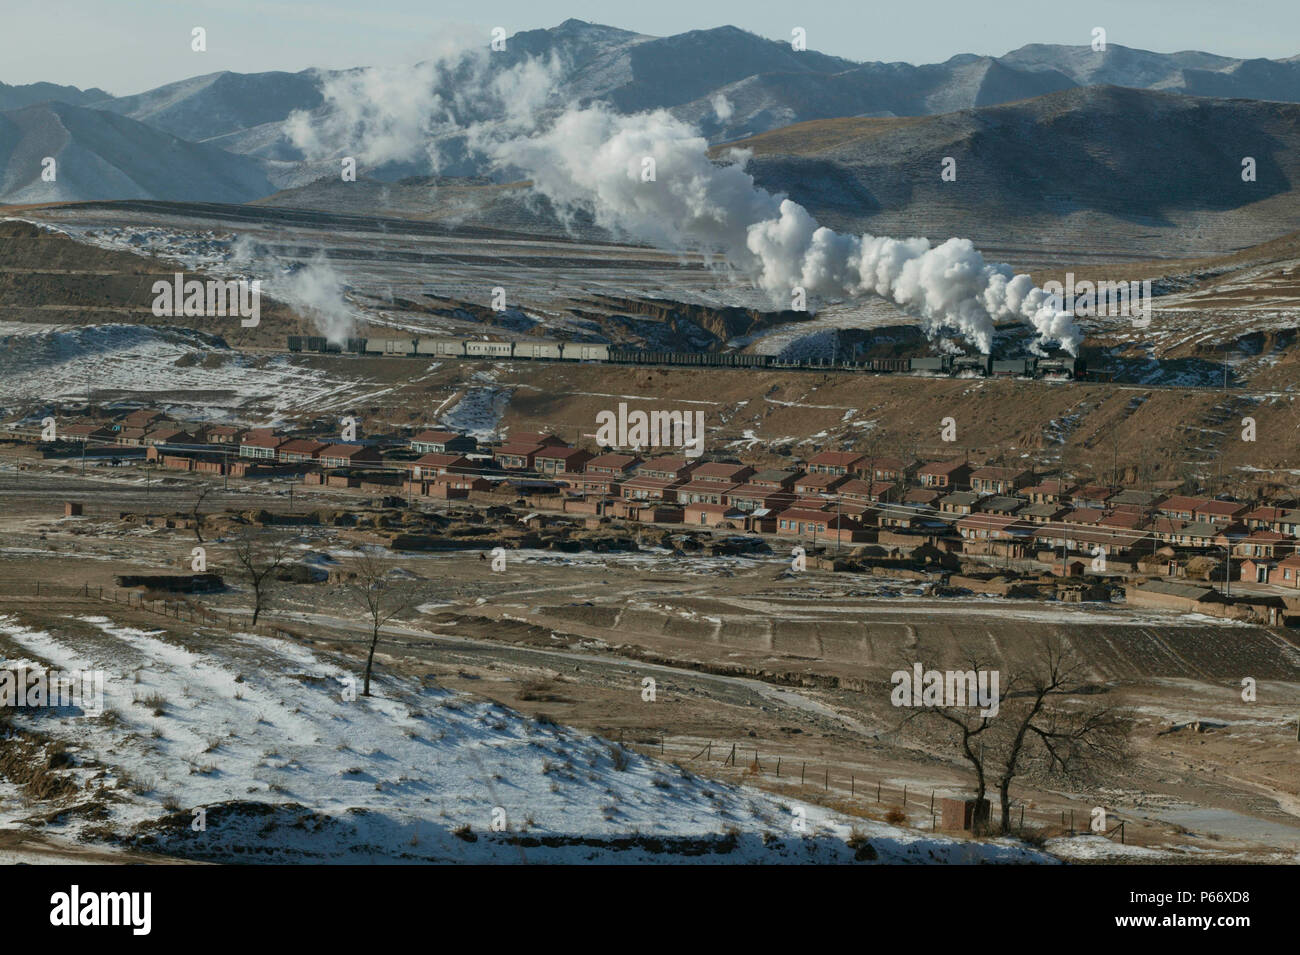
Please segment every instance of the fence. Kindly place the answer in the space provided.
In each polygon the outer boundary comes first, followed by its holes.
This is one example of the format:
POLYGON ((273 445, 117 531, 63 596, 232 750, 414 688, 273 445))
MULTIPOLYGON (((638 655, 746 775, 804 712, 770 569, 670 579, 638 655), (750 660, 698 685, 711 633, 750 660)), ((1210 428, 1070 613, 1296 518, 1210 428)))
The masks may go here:
MULTIPOLYGON (((830 808, 854 814, 870 815, 873 807, 886 814, 891 810, 903 813, 897 823, 915 826, 915 816, 929 820, 931 830, 939 832, 940 798, 947 789, 891 784, 866 769, 861 773, 823 763, 814 763, 796 755, 774 752, 763 754, 755 743, 722 742, 692 737, 675 737, 649 732, 626 731, 619 731, 619 742, 631 745, 688 769, 696 766, 717 777, 735 776, 737 782, 762 782, 767 789, 785 789, 788 793, 817 803, 817 793, 830 808)), ((1076 809, 1031 806, 1024 800, 1012 800, 1010 813, 1013 833, 1024 834, 1027 821, 1048 836, 1104 835, 1125 844, 1127 827, 1142 826, 1139 820, 1121 820, 1105 831, 1091 830, 1092 806, 1083 809, 1076 820, 1076 809)), ((996 791, 986 795, 990 802, 991 823, 996 826, 1001 819, 996 791)))
POLYGON ((260 622, 253 626, 250 617, 238 614, 217 613, 189 600, 150 598, 135 590, 104 587, 87 583, 79 586, 49 584, 38 580, 29 583, 10 581, 0 582, 0 596, 33 599, 63 599, 110 602, 189 624, 218 626, 226 629, 275 637, 297 638, 300 634, 272 623, 260 622))

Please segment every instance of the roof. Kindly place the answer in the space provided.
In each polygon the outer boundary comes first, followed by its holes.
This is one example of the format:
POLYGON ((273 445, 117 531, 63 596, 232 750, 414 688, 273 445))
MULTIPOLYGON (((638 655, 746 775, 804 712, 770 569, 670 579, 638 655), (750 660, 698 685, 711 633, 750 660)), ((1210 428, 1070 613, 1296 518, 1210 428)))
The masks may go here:
POLYGON ((1175 495, 1168 498, 1159 505, 1160 510, 1173 511, 1193 511, 1209 502, 1209 499, 1175 495))
POLYGON ((1022 489, 1021 493, 1028 495, 1041 494, 1048 495, 1063 496, 1073 491, 1075 486, 1067 482, 1059 479, 1053 479, 1022 489))
POLYGON ((1219 596, 1214 589, 1192 585, 1159 580, 1152 580, 1133 589, 1140 591, 1174 596, 1200 602, 1219 596))
POLYGON ((588 455, 590 453, 578 448, 563 446, 546 446, 537 451, 534 458, 551 458, 565 460, 581 455, 588 455))
POLYGON ((626 470, 632 466, 640 463, 642 459, 634 455, 614 453, 607 453, 596 456, 587 462, 588 469, 610 468, 617 470, 626 470))
POLYGON ((1224 515, 1234 515, 1246 509, 1248 505, 1237 502, 1214 500, 1210 500, 1195 509, 1198 511, 1206 513, 1224 515))
POLYGON ((1034 504, 1020 511, 1018 516, 1025 517, 1041 517, 1052 519, 1065 512, 1065 508, 1053 503, 1043 502, 1042 503, 1034 504))
POLYGON ((411 439, 412 442, 427 443, 439 443, 458 438, 465 438, 469 436, 454 431, 446 430, 427 430, 419 433, 411 439))
POLYGON ((522 456, 526 457, 534 454, 542 449, 541 445, 526 443, 508 443, 496 447, 493 452, 494 456, 499 455, 522 456))
POLYGON ((692 474, 693 479, 735 480, 735 475, 744 470, 752 470, 747 465, 718 462, 711 462, 698 467, 692 474))
POLYGON ((1029 473, 1027 469, 1021 468, 994 466, 984 466, 973 472, 971 479, 1005 480, 1029 473))
POLYGON ((927 463, 919 468, 918 475, 944 475, 949 474, 963 467, 969 467, 968 462, 963 459, 953 459, 948 461, 934 462, 927 463))
POLYGON ((839 452, 825 451, 817 454, 808 460, 807 464, 811 466, 849 467, 865 459, 864 455, 852 452, 839 452))
POLYGON ((749 478, 749 483, 768 482, 772 482, 781 483, 788 482, 801 476, 801 472, 795 470, 765 469, 757 472, 749 478))
POLYGON ((246 432, 241 439, 241 445, 271 448, 278 448, 286 439, 268 430, 257 429, 246 432))
POLYGON ((1023 506, 1026 502, 1020 498, 1005 496, 995 496, 986 498, 980 500, 980 508, 985 511, 1004 510, 1011 512, 1023 506))
POLYGON ((1153 505, 1163 497, 1159 493, 1133 489, 1123 489, 1110 498, 1108 502, 1113 505, 1125 504, 1136 505, 1153 505))
POLYGON ((824 473, 811 473, 803 476, 795 481, 796 486, 828 487, 832 485, 838 485, 844 483, 844 476, 824 473))
POLYGON ((292 439, 285 442, 279 446, 279 450, 283 453, 308 453, 313 454, 319 451, 330 447, 329 443, 316 441, 311 439, 292 439))
POLYGON ((942 497, 939 501, 940 505, 946 504, 955 505, 972 505, 980 499, 980 495, 974 492, 955 492, 942 497))
POLYGON ((414 462, 414 466, 423 467, 446 467, 463 462, 468 465, 469 461, 461 455, 453 453, 427 453, 414 462))
POLYGON ((361 445, 345 444, 330 445, 321 450, 319 457, 340 458, 349 458, 355 456, 360 453, 369 451, 378 454, 371 449, 361 445))
POLYGON ((660 456, 643 462, 638 469, 644 471, 676 472, 690 465, 691 460, 681 456, 660 456))

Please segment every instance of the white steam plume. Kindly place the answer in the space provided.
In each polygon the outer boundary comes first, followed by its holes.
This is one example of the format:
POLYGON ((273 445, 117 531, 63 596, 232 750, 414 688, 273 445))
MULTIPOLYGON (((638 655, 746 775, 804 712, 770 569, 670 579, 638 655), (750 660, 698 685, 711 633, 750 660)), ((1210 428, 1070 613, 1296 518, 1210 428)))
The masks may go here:
POLYGON ((232 260, 246 270, 257 269, 265 294, 288 305, 311 320, 319 333, 332 342, 341 343, 350 336, 363 316, 344 296, 345 282, 321 251, 308 262, 285 263, 246 236, 241 236, 232 247, 232 260), (273 270, 268 278, 267 269, 273 270))
POLYGON ((1015 317, 1027 322, 1036 332, 1035 351, 1054 340, 1074 355, 1083 337, 1069 314, 1048 294, 1006 265, 987 263, 969 240, 953 238, 933 247, 928 240, 846 235, 821 226, 800 204, 757 187, 743 166, 749 155, 736 149, 724 164, 709 159, 707 142, 695 129, 665 111, 624 116, 600 105, 565 112, 544 133, 497 142, 490 152, 499 165, 518 167, 533 179, 535 188, 559 206, 585 206, 601 226, 668 248, 701 247, 721 251, 732 266, 748 274, 778 302, 789 301, 794 286, 802 287, 811 297, 854 298, 873 293, 894 302, 919 319, 930 336, 954 328, 983 353, 991 351, 994 322, 1015 317), (654 180, 645 180, 646 158, 653 159, 654 180))
MULTIPOLYGON (((665 110, 622 116, 602 105, 564 110, 538 132, 555 109, 562 63, 526 58, 500 68, 481 44, 404 70, 362 70, 333 79, 324 90, 326 106, 314 114, 295 114, 288 125, 293 139, 311 159, 355 153, 365 162, 411 161, 423 153, 435 170, 440 160, 438 143, 457 136, 500 171, 526 174, 563 216, 582 207, 602 226, 662 248, 720 251, 729 264, 767 291, 775 304, 788 304, 795 285, 814 298, 857 298, 871 293, 894 302, 917 319, 931 337, 953 329, 985 354, 991 350, 995 322, 1015 318, 1030 325, 1038 337, 1030 347, 1039 352, 1051 340, 1076 354, 1083 334, 1052 297, 1006 265, 988 263, 967 239, 952 238, 933 247, 927 239, 845 235, 819 225, 802 205, 757 187, 745 168, 749 153, 733 149, 724 163, 710 160, 706 138, 665 110), (646 158, 653 159, 654 179, 646 180, 646 158)), ((731 105, 714 102, 719 117, 731 105)))

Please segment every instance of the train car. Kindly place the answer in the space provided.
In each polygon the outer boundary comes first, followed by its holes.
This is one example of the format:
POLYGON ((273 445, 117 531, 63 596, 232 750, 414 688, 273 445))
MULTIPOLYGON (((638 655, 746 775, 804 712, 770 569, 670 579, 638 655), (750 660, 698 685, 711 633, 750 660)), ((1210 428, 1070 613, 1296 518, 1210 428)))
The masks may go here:
POLYGON ((609 346, 605 344, 569 343, 564 346, 564 357, 569 360, 588 361, 607 361, 609 357, 609 346))
POLYGON ((439 357, 465 357, 465 342, 460 339, 421 337, 416 340, 416 354, 439 357))
POLYGON ((349 353, 358 354, 365 354, 367 339, 363 338, 348 338, 345 343, 344 350, 349 353))
POLYGON ((884 373, 905 372, 911 370, 911 361, 906 358, 873 358, 864 360, 857 364, 862 370, 875 373, 884 373))
POLYGON ((501 342, 469 340, 465 342, 465 357, 476 358, 508 358, 513 355, 513 342, 501 342))
POLYGON ((952 373, 953 358, 950 354, 941 356, 913 358, 909 360, 909 371, 928 374, 948 375, 952 373))
POLYGON ((1021 359, 995 360, 991 361, 990 372, 992 377, 1032 377, 1034 372, 1034 359, 1021 359))
POLYGON ((394 355, 414 355, 416 351, 416 340, 412 338, 402 339, 386 339, 366 338, 365 354, 394 355))
POLYGON ((521 341, 515 343, 514 357, 530 360, 559 360, 563 358, 563 344, 553 341, 521 341))
POLYGON ((289 352, 302 352, 304 349, 304 336, 290 335, 287 343, 289 352))
POLYGON ((953 374, 958 375, 976 375, 984 377, 990 377, 992 360, 990 355, 962 355, 954 357, 952 364, 953 374))
MULTIPOLYGON (((608 346, 608 360, 613 363, 624 364, 637 364, 642 363, 642 350, 621 346, 608 346)), ((571 344, 565 345, 565 351, 575 347, 571 344)))
POLYGON ((1034 376, 1041 378, 1068 379, 1080 379, 1086 376, 1086 364, 1083 359, 1064 355, 1038 358, 1035 363, 1034 376))

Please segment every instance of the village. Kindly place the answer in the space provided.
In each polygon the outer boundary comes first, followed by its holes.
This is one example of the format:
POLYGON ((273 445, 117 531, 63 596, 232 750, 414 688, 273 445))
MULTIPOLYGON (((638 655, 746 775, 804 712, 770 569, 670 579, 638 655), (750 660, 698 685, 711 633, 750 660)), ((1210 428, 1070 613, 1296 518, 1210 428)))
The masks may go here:
MULTIPOLYGON (((548 432, 513 433, 503 440, 482 443, 469 433, 436 429, 359 437, 344 442, 331 421, 288 430, 171 420, 160 411, 87 409, 59 427, 55 442, 18 421, 0 432, 18 458, 88 467, 137 466, 148 472, 186 472, 223 483, 272 482, 293 486, 369 495, 382 507, 410 510, 386 542, 396 550, 448 546, 523 546, 508 534, 470 533, 434 543, 414 516, 417 502, 444 510, 485 508, 488 520, 525 529, 608 531, 616 547, 654 531, 671 546, 672 533, 708 534, 712 553, 763 552, 787 559, 794 570, 813 568, 926 581, 954 592, 1079 602, 1123 598, 1130 606, 1286 627, 1300 622, 1300 554, 1296 550, 1300 501, 1191 496, 1178 487, 1103 485, 1010 462, 981 462, 966 456, 942 460, 909 460, 872 451, 829 451, 768 461, 638 453, 574 444, 548 432)), ((582 546, 569 539, 552 546, 582 546)))

